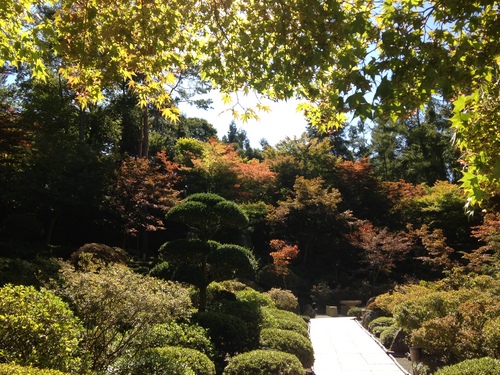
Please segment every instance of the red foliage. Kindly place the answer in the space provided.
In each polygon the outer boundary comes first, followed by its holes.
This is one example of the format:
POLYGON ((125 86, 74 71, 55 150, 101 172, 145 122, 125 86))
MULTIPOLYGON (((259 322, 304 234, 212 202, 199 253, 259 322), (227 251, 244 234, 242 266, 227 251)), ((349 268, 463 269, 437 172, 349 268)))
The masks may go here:
POLYGON ((273 263, 275 267, 277 274, 282 275, 288 275, 288 267, 291 263, 291 261, 297 257, 299 253, 298 245, 289 245, 283 240, 274 239, 270 241, 270 247, 276 251, 269 253, 273 259, 273 263))
POLYGON ((362 256, 364 261, 368 266, 373 276, 372 281, 374 284, 380 272, 389 274, 395 266, 395 262, 402 260, 410 250, 413 244, 409 237, 403 232, 392 233, 386 228, 378 228, 368 221, 361 221, 357 231, 349 235, 349 239, 353 245, 361 248, 363 252, 362 256))
POLYGON ((163 221, 166 212, 177 203, 179 192, 173 188, 178 179, 177 171, 178 165, 168 160, 165 152, 160 152, 152 161, 145 158, 125 158, 119 170, 112 200, 114 206, 123 219, 125 233, 136 236, 140 230, 153 231, 165 229, 163 221))
POLYGON ((472 237, 476 238, 484 243, 484 245, 468 254, 465 254, 463 258, 469 261, 467 268, 471 271, 482 271, 489 267, 498 267, 498 260, 500 252, 500 213, 489 213, 484 216, 483 224, 472 228, 472 237))

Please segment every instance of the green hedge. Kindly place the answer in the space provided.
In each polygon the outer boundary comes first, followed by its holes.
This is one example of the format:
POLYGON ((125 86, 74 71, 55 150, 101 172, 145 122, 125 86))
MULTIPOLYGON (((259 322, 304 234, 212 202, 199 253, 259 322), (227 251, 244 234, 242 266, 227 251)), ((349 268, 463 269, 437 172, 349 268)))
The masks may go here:
POLYGON ((142 344, 146 347, 157 347, 178 346, 197 350, 205 354, 210 357, 212 357, 214 353, 213 345, 208 337, 208 333, 206 329, 195 324, 190 325, 185 323, 169 322, 171 323, 160 324, 153 326, 147 338, 142 344))
POLYGON ((22 366, 11 364, 2 363, 0 366, 0 375, 65 375, 66 373, 61 372, 57 370, 49 369, 40 369, 32 367, 22 366))
POLYGON ((434 375, 500 375, 500 360, 495 359, 487 357, 482 358, 466 360, 457 364, 445 367, 437 371, 434 375))
POLYGON ((308 328, 308 323, 300 316, 291 312, 274 308, 262 308, 263 318, 262 324, 262 328, 276 328, 288 330, 296 332, 302 335, 307 338, 309 337, 308 328))
POLYGON ((271 349, 293 354, 297 357, 305 368, 309 368, 313 366, 314 362, 314 353, 311 341, 300 334, 292 331, 280 329, 270 328, 268 329, 262 329, 260 336, 260 346, 265 349, 271 349))
POLYGON ((204 354, 196 350, 192 349, 174 346, 169 347, 155 348, 148 348, 132 358, 123 359, 118 366, 116 374, 141 375, 155 375, 159 374, 178 375, 216 375, 214 363, 204 354))
POLYGON ((244 353, 243 353, 232 358, 227 366, 224 370, 223 375, 304 375, 305 372, 300 362, 297 357, 291 354, 272 350, 256 350, 244 353))

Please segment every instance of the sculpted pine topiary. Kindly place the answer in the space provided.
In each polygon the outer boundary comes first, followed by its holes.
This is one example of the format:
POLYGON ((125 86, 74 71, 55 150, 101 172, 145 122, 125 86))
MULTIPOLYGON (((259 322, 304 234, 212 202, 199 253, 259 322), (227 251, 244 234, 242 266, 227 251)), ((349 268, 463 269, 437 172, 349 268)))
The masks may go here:
POLYGON ((213 240, 218 232, 224 228, 242 229, 248 225, 248 218, 237 204, 227 200, 215 194, 199 193, 190 196, 180 204, 171 209, 167 215, 168 220, 183 223, 189 227, 194 238, 177 240, 168 242, 160 247, 160 254, 169 261, 174 269, 173 274, 176 279, 194 284, 199 288, 199 311, 205 311, 207 302, 207 287, 213 281, 219 281, 233 278, 237 275, 252 276, 257 268, 257 262, 252 252, 244 247, 232 244, 219 244, 213 240))

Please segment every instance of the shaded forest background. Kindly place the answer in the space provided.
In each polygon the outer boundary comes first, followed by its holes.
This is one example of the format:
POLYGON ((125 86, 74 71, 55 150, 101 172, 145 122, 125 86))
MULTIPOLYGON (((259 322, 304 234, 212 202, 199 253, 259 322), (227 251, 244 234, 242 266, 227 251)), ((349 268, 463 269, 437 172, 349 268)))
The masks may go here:
MULTIPOLYGON (((66 258, 85 243, 101 243, 125 249, 144 272, 159 262, 158 250, 164 242, 186 236, 189 227, 166 220, 165 216, 171 208, 193 193, 207 192, 217 194, 240 205, 250 220, 250 226, 242 232, 234 230, 221 231, 215 239, 222 243, 233 243, 252 249, 259 261, 257 280, 264 287, 278 286, 294 289, 307 301, 312 287, 326 286, 340 295, 368 297, 380 288, 384 291, 396 282, 436 279, 452 267, 471 267, 472 254, 482 245, 483 212, 465 215, 465 198, 456 184, 461 172, 460 155, 453 143, 453 132, 450 128, 450 104, 434 100, 405 120, 346 124, 343 128, 324 133, 311 126, 300 138, 290 139, 283 133, 283 140, 273 147, 263 140, 259 149, 251 147, 244 130, 231 123, 225 136, 218 140, 215 128, 204 120, 183 116, 176 122, 169 121, 152 107, 140 108, 137 97, 125 88, 108 93, 108 100, 83 111, 75 103, 76 94, 57 75, 44 82, 32 80, 27 70, 5 71, 1 75, 0 102, 0 165, 2 178, 0 188, 0 253, 2 257, 30 260, 43 256, 66 258), (274 238, 299 247, 299 254, 286 277, 278 277, 273 267, 270 242, 274 238)), ((207 90, 192 73, 180 82, 174 93, 176 102, 183 101, 207 108, 211 103, 194 100, 196 94, 207 90)))

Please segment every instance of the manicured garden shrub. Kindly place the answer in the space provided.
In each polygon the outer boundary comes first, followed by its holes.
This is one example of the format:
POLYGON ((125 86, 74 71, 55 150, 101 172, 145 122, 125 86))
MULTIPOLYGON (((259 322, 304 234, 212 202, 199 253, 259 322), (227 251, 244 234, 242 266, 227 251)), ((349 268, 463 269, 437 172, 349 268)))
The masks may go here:
POLYGON ((79 344, 82 338, 83 330, 81 324, 66 304, 58 297, 45 290, 37 291, 33 286, 13 286, 9 284, 0 289, 0 362, 14 362, 20 365, 30 365, 42 368, 49 368, 67 372, 79 369, 81 362, 79 355, 79 344))
POLYGON ((171 322, 170 323, 160 324, 153 326, 148 335, 145 342, 141 344, 147 347, 158 347, 177 346, 189 348, 197 350, 205 354, 209 357, 212 357, 214 353, 213 345, 208 337, 207 329, 194 324, 191 325, 183 323, 171 322))
POLYGON ((300 362, 297 357, 291 354, 272 350, 255 350, 249 352, 243 353, 236 356, 231 359, 228 365, 224 370, 223 375, 304 375, 304 370, 300 362))
POLYGON ((310 368, 314 363, 314 353, 311 341, 300 334, 292 331, 273 328, 266 329, 263 329, 260 334, 260 348, 276 350, 288 353, 293 354, 300 360, 304 368, 310 368))
POLYGON ((374 335, 378 337, 380 337, 381 332, 382 332, 388 327, 395 325, 395 319, 391 317, 380 317, 371 321, 368 326, 368 330, 374 335))
POLYGON ((219 357, 225 357, 226 354, 234 355, 236 353, 246 351, 249 339, 249 335, 244 320, 236 316, 219 312, 208 311, 198 313, 193 316, 193 321, 207 329, 212 342, 219 357))
POLYGON ((399 330, 400 329, 396 326, 388 326, 390 327, 385 327, 385 328, 380 334, 380 338, 379 336, 380 341, 384 347, 389 348, 393 342, 399 330))
POLYGON ((263 293, 257 291, 251 288, 247 288, 240 291, 235 292, 237 298, 241 301, 249 302, 253 302, 260 306, 267 307, 275 307, 273 302, 271 298, 267 295, 263 293))
POLYGON ((309 336, 308 329, 308 325, 306 321, 300 316, 291 312, 274 308, 262 308, 263 318, 262 324, 262 328, 276 328, 294 331, 308 338, 309 336))
POLYGON ((196 350, 188 348, 173 346, 168 347, 150 348, 140 352, 136 356, 121 359, 114 373, 118 374, 139 375, 155 375, 159 374, 178 375, 215 375, 215 365, 206 355, 196 350))
POLYGON ((271 299, 274 303, 275 307, 281 310, 289 311, 294 313, 298 313, 300 308, 297 298, 291 291, 277 288, 273 288, 266 293, 271 299))
POLYGON ((347 312, 347 316, 353 316, 357 318, 357 319, 361 319, 361 317, 364 311, 364 308, 358 307, 352 307, 354 308, 350 308, 347 312))
POLYGON ((466 360, 457 364, 445 367, 435 372, 435 375, 500 375, 500 360, 487 357, 482 357, 484 358, 466 360))
POLYGON ((106 265, 114 263, 125 265, 128 257, 126 252, 122 249, 117 247, 111 247, 103 244, 93 243, 89 243, 82 246, 71 255, 69 262, 76 268, 82 267, 85 269, 89 263, 96 263, 100 262, 106 265))
POLYGON ((155 277, 162 279, 167 280, 170 278, 171 274, 170 265, 167 261, 163 261, 163 262, 157 264, 149 271, 149 275, 155 277))
POLYGON ((68 373, 61 372, 57 370, 51 369, 42 369, 31 367, 12 364, 0 363, 0 375, 64 375, 68 373))

